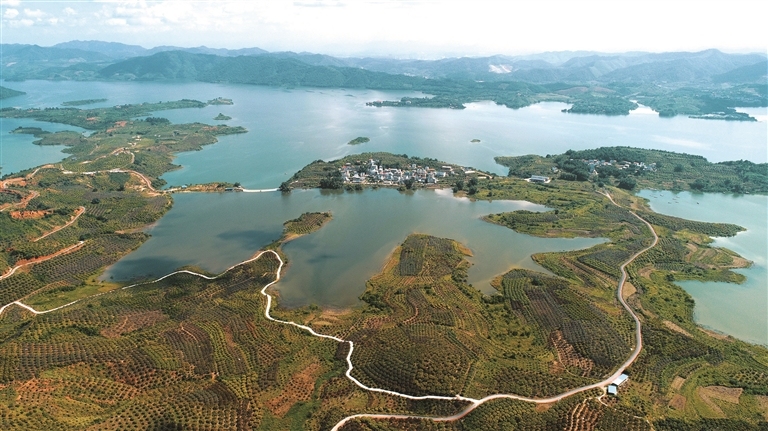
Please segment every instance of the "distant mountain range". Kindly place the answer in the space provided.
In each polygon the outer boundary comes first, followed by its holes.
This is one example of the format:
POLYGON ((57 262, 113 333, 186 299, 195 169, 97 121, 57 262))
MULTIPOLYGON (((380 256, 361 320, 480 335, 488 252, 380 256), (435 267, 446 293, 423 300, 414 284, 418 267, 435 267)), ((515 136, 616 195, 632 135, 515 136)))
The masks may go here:
POLYGON ((209 54, 223 56, 257 55, 267 53, 265 50, 258 48, 248 48, 231 50, 227 49, 213 48, 209 48, 204 46, 187 48, 172 46, 159 46, 151 49, 147 49, 137 45, 128 45, 114 42, 92 41, 76 41, 78 40, 56 44, 52 48, 67 49, 77 49, 87 51, 97 52, 114 59, 124 59, 141 56, 146 56, 167 51, 180 51, 198 54, 209 54))
POLYGON ((260 85, 400 89, 420 91, 435 96, 429 99, 414 98, 385 102, 386 106, 413 106, 463 108, 465 103, 480 100, 491 100, 506 106, 515 108, 546 100, 557 100, 575 104, 568 112, 621 115, 636 107, 634 99, 649 106, 664 115, 699 115, 715 113, 723 114, 707 118, 738 119, 731 108, 735 106, 768 106, 768 61, 765 54, 731 54, 717 51, 654 53, 636 52, 609 54, 588 51, 543 53, 531 55, 448 58, 439 60, 407 60, 383 58, 341 58, 314 53, 268 52, 259 48, 248 48, 232 50, 201 47, 187 48, 164 46, 147 49, 140 46, 98 41, 72 41, 49 47, 33 45, 3 44, 0 71, 5 81, 33 79, 58 80, 126 80, 165 81, 178 80, 256 84, 260 85))
MULTIPOLYGON (((201 47, 186 48, 171 46, 160 46, 150 49, 135 45, 98 41, 71 41, 48 47, 33 45, 3 44, 1 69, 6 80, 35 79, 108 79, 118 76, 122 79, 129 75, 136 79, 201 79, 208 81, 275 82, 275 78, 233 76, 232 70, 218 66, 224 64, 237 70, 279 74, 285 72, 291 74, 298 68, 306 69, 304 65, 336 68, 343 75, 352 73, 341 69, 347 68, 435 79, 486 81, 520 81, 539 84, 560 82, 571 83, 600 83, 621 82, 644 83, 764 83, 766 76, 766 56, 762 54, 730 54, 712 50, 698 52, 606 54, 586 51, 546 53, 522 56, 465 57, 436 60, 405 60, 382 58, 339 58, 320 54, 285 52, 270 53, 260 48, 224 49, 201 47), (214 75, 217 69, 221 76, 214 75)), ((317 70, 327 74, 329 69, 317 70)), ((338 78, 331 81, 340 82, 344 80, 338 78)))

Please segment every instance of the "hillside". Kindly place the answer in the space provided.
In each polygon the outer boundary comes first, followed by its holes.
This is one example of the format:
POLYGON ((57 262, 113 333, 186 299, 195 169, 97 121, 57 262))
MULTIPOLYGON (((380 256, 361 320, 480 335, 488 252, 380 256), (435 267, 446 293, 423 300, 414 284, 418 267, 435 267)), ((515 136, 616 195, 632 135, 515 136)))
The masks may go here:
POLYGON ((372 106, 396 107, 400 106, 463 109, 466 103, 488 100, 512 108, 519 108, 543 101, 557 101, 574 104, 563 112, 570 113, 608 115, 626 115, 636 107, 635 100, 655 110, 662 116, 688 115, 696 118, 721 120, 754 121, 750 116, 736 113, 733 106, 768 106, 768 86, 765 79, 765 54, 731 54, 713 50, 694 52, 608 54, 587 52, 548 53, 524 56, 503 56, 451 58, 436 60, 408 60, 373 58, 339 58, 320 54, 287 52, 269 53, 257 48, 231 50, 202 47, 186 48, 163 46, 147 49, 138 46, 92 41, 72 41, 48 48, 31 45, 4 45, 2 72, 7 80, 37 79, 60 80, 189 80, 277 86, 299 86, 420 91, 430 96, 370 102, 372 106))
POLYGON ((0 86, 0 100, 25 94, 27 93, 0 86))

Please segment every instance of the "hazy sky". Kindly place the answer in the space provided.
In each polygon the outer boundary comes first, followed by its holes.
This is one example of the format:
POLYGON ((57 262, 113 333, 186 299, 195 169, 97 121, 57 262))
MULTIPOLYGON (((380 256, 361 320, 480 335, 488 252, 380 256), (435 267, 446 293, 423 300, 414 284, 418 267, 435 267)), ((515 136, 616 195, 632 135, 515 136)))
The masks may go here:
POLYGON ((636 51, 690 51, 713 48, 731 52, 766 52, 768 48, 767 1, 655 1, 651 0, 635 1, 408 1, 302 0, 216 1, 43 1, 1 0, 2 42, 35 44, 46 46, 70 40, 100 40, 142 45, 148 48, 160 45, 224 47, 229 48, 258 47, 272 51, 307 51, 338 55, 381 55, 430 58, 461 55, 521 54, 547 51, 588 50, 611 52, 636 51))

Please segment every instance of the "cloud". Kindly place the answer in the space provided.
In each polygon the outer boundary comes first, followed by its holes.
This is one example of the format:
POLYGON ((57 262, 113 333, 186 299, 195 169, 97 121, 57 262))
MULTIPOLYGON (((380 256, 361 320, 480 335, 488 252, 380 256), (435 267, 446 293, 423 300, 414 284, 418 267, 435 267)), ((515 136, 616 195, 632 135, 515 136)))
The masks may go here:
POLYGON ((74 9, 70 7, 67 7, 62 10, 62 11, 65 15, 69 16, 76 15, 77 13, 74 9))
POLYGON ((5 6, 10 6, 15 7, 19 6, 20 2, 19 0, 2 0, 1 2, 0 0, 0 5, 5 6))
POLYGON ((328 1, 317 0, 315 1, 302 1, 304 2, 298 1, 294 2, 293 5, 299 7, 342 7, 346 6, 343 2, 337 1, 332 2, 328 1))
POLYGON ((47 15, 42 10, 38 9, 34 10, 28 9, 24 9, 24 13, 26 17, 39 19, 47 15))
POLYGON ((22 19, 18 21, 21 25, 29 27, 30 26, 34 25, 34 21, 29 19, 22 19))
POLYGON ((12 9, 6 9, 4 14, 4 18, 10 19, 14 19, 15 18, 19 15, 19 11, 11 8, 12 9))
POLYGON ((106 20, 106 24, 110 25, 111 26, 127 26, 127 22, 126 19, 122 18, 111 18, 106 20))

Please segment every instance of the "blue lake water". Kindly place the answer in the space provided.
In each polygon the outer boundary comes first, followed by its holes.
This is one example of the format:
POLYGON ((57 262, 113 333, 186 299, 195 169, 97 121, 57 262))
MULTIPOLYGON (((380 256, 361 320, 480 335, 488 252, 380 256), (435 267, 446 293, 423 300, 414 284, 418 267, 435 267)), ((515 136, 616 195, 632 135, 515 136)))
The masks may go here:
POLYGON ((754 263, 750 268, 734 270, 748 277, 746 282, 741 284, 689 281, 678 282, 695 300, 694 318, 699 324, 750 342, 768 345, 768 265, 766 259, 768 255, 768 196, 732 195, 705 193, 654 191, 643 190, 639 195, 650 200, 651 209, 657 212, 698 221, 734 223, 748 229, 733 237, 716 238, 712 245, 732 250, 754 263))
MULTIPOLYGON (((332 159, 359 152, 384 151, 439 159, 502 174, 507 170, 493 161, 494 156, 561 153, 567 150, 622 145, 699 154, 713 161, 744 159, 760 163, 768 162, 768 133, 766 108, 748 108, 761 122, 700 121, 684 117, 661 118, 645 107, 632 112, 629 116, 611 117, 560 113, 565 104, 543 103, 515 110, 485 102, 468 104, 465 110, 365 107, 366 101, 395 99, 416 93, 361 90, 263 87, 244 85, 196 83, 78 82, 27 81, 3 84, 28 94, 0 101, 0 107, 57 107, 64 101, 105 98, 109 100, 82 108, 189 98, 205 101, 217 97, 232 98, 235 104, 154 113, 178 123, 195 121, 246 127, 250 133, 225 137, 200 151, 179 154, 175 162, 183 167, 162 176, 171 185, 221 181, 240 182, 248 188, 274 188, 303 166, 316 159, 332 159), (345 143, 358 136, 369 136, 371 142, 353 147, 345 143), (224 122, 212 120, 220 112, 233 118, 224 122)), ((342 306, 355 302, 366 277, 376 272, 392 249, 413 231, 454 238, 468 245, 475 253, 469 281, 487 292, 489 280, 512 266, 532 266, 531 252, 586 247, 598 240, 538 240, 478 220, 479 215, 524 207, 531 204, 502 202, 467 202, 427 190, 409 196, 389 189, 337 195, 310 191, 281 194, 176 195, 174 208, 149 231, 154 238, 110 269, 105 276, 126 279, 150 274, 161 275, 181 265, 194 264, 215 272, 238 262, 279 236, 284 221, 307 211, 332 210, 335 218, 325 229, 285 245, 292 265, 280 287, 284 305, 311 303, 342 306)), ((699 198, 697 208, 679 216, 698 219, 717 213, 718 220, 739 223, 751 229, 731 239, 718 239, 716 244, 732 248, 756 264, 743 272, 749 280, 743 285, 681 283, 697 300, 696 317, 701 324, 756 342, 765 342, 766 248, 742 249, 741 239, 756 235, 755 245, 766 239, 765 197, 739 197, 699 198), (752 213, 754 218, 740 222, 738 216, 752 213), (741 324, 730 318, 740 313, 741 324)), ((61 148, 32 146, 33 136, 7 133, 19 126, 35 126, 51 131, 77 128, 34 121, 1 119, 0 124, 0 165, 4 174, 63 159, 61 148)), ((658 199, 649 196, 656 211, 664 212, 682 209, 683 194, 667 207, 665 195, 658 199)))
POLYGON ((278 286, 282 304, 289 307, 312 304, 335 307, 355 305, 365 288, 365 281, 378 272, 391 252, 411 233, 422 233, 455 239, 469 247, 473 253, 469 282, 486 293, 493 292, 490 281, 513 267, 543 270, 529 258, 532 253, 587 248, 604 240, 593 238, 560 239, 540 238, 519 234, 507 228, 482 221, 480 217, 490 213, 523 209, 541 212, 545 207, 522 201, 471 201, 465 198, 454 198, 450 190, 424 190, 402 193, 391 188, 358 192, 322 192, 318 190, 297 190, 288 196, 277 192, 267 193, 175 194, 173 209, 148 231, 153 237, 138 250, 108 269, 103 278, 126 279, 139 276, 161 276, 183 265, 196 265, 212 272, 220 272, 235 263, 247 259, 258 249, 281 236, 283 222, 310 211, 330 211, 334 218, 320 231, 289 242, 283 247, 291 263, 278 286))
MULTIPOLYGON (((218 145, 205 147, 202 151, 179 154, 175 162, 184 167, 163 176, 172 185, 216 181, 240 182, 251 189, 276 187, 303 166, 316 159, 328 160, 363 151, 381 151, 435 158, 502 174, 507 170, 493 161, 493 157, 529 154, 558 154, 570 149, 584 149, 612 145, 624 145, 700 154, 712 161, 743 159, 761 163, 768 161, 768 129, 765 122, 734 122, 690 119, 686 117, 662 118, 643 110, 619 117, 567 114, 559 111, 567 105, 559 103, 543 103, 515 110, 487 102, 469 104, 465 110, 413 108, 377 108, 364 105, 371 100, 394 99, 415 93, 360 90, 300 88, 290 89, 243 85, 195 83, 77 82, 24 81, 5 84, 29 94, 0 101, 0 106, 37 107, 60 106, 63 101, 106 98, 106 102, 85 107, 174 100, 189 98, 205 101, 219 96, 233 99, 234 105, 209 106, 204 108, 164 111, 155 113, 177 123, 194 121, 244 126, 250 131, 246 134, 222 137, 218 145), (345 143, 358 136, 368 136, 371 142, 351 147, 345 143), (233 118, 224 122, 212 120, 220 112, 233 118)), ((26 164, 6 156, 5 163, 20 166, 26 164)), ((8 127, 3 124, 0 136, 7 137, 8 127)), ((61 157, 54 157, 47 162, 57 162, 61 157)))

